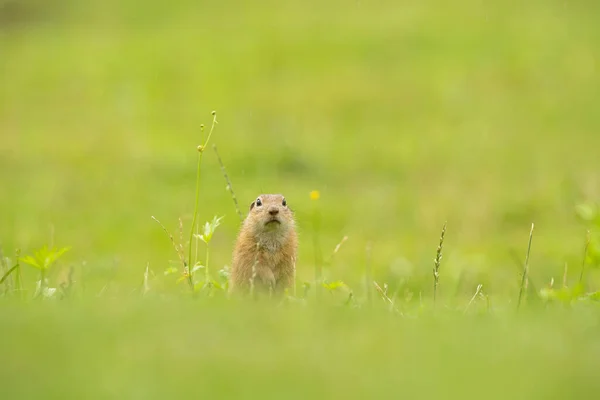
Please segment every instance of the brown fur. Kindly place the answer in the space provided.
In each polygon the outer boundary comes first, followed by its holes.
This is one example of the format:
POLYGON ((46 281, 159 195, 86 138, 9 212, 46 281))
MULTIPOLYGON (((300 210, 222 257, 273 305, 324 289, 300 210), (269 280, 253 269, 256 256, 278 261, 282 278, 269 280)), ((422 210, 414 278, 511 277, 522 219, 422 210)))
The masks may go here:
POLYGON ((233 254, 232 267, 230 278, 230 292, 247 292, 253 282, 255 291, 268 291, 271 287, 274 294, 281 294, 285 289, 290 288, 294 285, 297 248, 297 236, 293 212, 284 204, 285 198, 279 194, 262 194, 250 206, 249 214, 244 221, 238 236, 233 254), (274 219, 280 222, 269 222, 274 219))

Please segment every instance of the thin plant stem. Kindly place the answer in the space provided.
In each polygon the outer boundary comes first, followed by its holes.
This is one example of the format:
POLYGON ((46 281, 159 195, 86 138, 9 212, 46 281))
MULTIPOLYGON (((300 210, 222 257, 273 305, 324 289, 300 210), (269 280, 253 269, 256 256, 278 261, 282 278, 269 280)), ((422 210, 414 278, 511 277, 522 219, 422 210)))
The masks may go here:
POLYGON ((149 262, 147 262, 147 263, 144 274, 143 283, 142 295, 144 296, 145 295, 150 291, 149 280, 149 262))
MULTIPOLYGON (((188 252, 188 261, 189 269, 188 280, 191 288, 194 290, 193 275, 191 271, 192 259, 192 245, 194 232, 197 228, 196 226, 198 214, 200 192, 201 172, 201 163, 203 154, 212 134, 216 124, 217 124, 216 113, 215 111, 212 111, 213 119, 212 125, 206 140, 203 145, 198 146, 198 159, 197 163, 196 186, 196 192, 194 206, 194 211, 190 230, 188 252)), ((203 126, 201 128, 203 132, 203 126)))
POLYGON ((519 309, 525 290, 527 283, 529 267, 529 262, 532 239, 534 227, 534 224, 532 223, 530 232, 528 245, 525 262, 523 269, 522 279, 521 282, 518 300, 517 309, 519 309))
POLYGON ((189 252, 188 257, 188 264, 189 268, 188 279, 189 284, 193 292, 194 288, 192 269, 192 248, 193 236, 194 232, 197 228, 196 224, 197 220, 199 201, 200 189, 201 167, 201 163, 203 151, 200 147, 197 162, 196 187, 196 194, 194 206, 194 212, 193 214, 190 232, 190 237, 188 249, 189 252))
POLYGON ((379 284, 375 281, 372 282, 374 286, 381 296, 383 300, 389 304, 391 310, 401 315, 403 314, 396 308, 396 307, 393 300, 387 295, 387 287, 386 290, 382 289, 379 284))
POLYGON ((469 308, 474 301, 481 292, 482 286, 482 284, 478 284, 475 293, 470 300, 465 309, 464 312, 466 314, 469 308))
POLYGON ((227 189, 230 193, 233 200, 236 211, 242 223, 244 218, 239 206, 236 195, 235 194, 231 182, 227 173, 224 165, 218 152, 217 147, 214 143, 213 145, 213 149, 215 153, 221 169, 223 175, 226 181, 227 185, 227 189))
POLYGON ((3 284, 17 268, 19 266, 17 265, 14 266, 6 271, 2 276, 0 279, 0 284, 3 284))
POLYGON ((151 216, 152 219, 160 225, 163 230, 168 236, 169 237, 174 248, 182 264, 184 274, 188 274, 188 277, 191 269, 186 264, 185 258, 184 257, 182 244, 181 246, 177 246, 173 236, 167 229, 158 219, 153 216, 151 216))
POLYGON ((199 241, 198 237, 199 233, 198 227, 196 227, 195 244, 195 252, 194 261, 196 262, 198 259, 199 245, 199 241))
POLYGON ((434 284, 433 301, 435 306, 437 299, 437 290, 439 282, 439 269, 441 264, 443 244, 447 225, 447 223, 444 223, 440 237, 438 248, 437 246, 436 256, 434 260, 434 266, 433 270, 434 284))

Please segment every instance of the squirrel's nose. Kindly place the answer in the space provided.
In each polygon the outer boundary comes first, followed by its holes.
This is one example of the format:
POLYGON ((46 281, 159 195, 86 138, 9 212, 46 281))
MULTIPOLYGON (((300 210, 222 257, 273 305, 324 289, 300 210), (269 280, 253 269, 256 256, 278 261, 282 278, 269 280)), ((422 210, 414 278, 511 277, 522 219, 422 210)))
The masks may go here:
POLYGON ((273 216, 278 214, 279 212, 278 208, 277 208, 274 207, 269 209, 269 214, 273 216))

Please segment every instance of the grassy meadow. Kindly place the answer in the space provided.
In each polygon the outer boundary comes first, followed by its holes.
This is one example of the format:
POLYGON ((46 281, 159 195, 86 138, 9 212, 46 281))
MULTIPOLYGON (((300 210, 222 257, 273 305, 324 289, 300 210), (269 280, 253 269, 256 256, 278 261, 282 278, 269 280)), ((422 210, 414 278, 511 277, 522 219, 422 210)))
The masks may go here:
POLYGON ((0 0, 0 278, 0 398, 160 398, 194 396, 213 398, 365 398, 369 397, 541 399, 588 398, 600 389, 595 370, 600 352, 599 327, 600 200, 600 3, 584 0, 481 1, 267 1, 0 0), (243 213, 260 193, 283 193, 296 216, 300 240, 296 294, 283 304, 228 301, 222 293, 240 221, 212 145, 216 145, 243 213), (194 259, 206 265, 206 243, 189 240, 195 209, 200 232, 215 217, 222 217, 209 242, 212 289, 202 289, 206 268, 195 271, 199 281, 193 297, 176 250, 155 216, 194 259), (25 262, 43 247, 69 249, 43 271, 45 292, 35 293, 42 271, 25 262), (446 224, 435 304, 433 271, 442 228, 446 224), (197 162, 202 153, 198 200, 196 204, 197 162), (323 266, 323 282, 315 283, 315 265, 323 266), (216 125, 204 152, 200 152, 216 117, 216 125), (526 255, 529 273, 522 279, 526 255))

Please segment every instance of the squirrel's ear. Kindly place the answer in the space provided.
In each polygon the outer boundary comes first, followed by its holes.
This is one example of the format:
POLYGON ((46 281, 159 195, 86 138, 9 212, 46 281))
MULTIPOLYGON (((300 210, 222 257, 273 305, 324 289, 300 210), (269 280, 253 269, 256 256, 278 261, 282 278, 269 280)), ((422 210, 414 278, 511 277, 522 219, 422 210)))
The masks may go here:
POLYGON ((250 206, 250 210, 252 210, 253 209, 255 205, 255 201, 253 201, 250 206))

